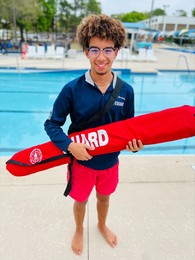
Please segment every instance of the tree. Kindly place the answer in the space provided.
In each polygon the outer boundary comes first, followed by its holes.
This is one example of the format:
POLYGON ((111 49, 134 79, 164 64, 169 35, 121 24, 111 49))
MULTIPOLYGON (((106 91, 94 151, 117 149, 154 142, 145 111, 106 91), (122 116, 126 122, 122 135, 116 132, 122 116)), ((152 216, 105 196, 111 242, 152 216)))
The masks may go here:
POLYGON ((195 17, 195 7, 192 11, 192 16, 195 17))
POLYGON ((38 16, 41 12, 40 5, 38 0, 30 0, 26 1, 22 0, 0 0, 0 7, 1 5, 0 13, 0 17, 1 17, 6 20, 6 22, 19 27, 22 41, 24 40, 24 29, 29 29, 32 23, 36 21, 38 16))
POLYGON ((56 0, 47 0, 49 1, 42 0, 38 0, 40 1, 42 13, 39 16, 36 22, 36 27, 38 31, 50 32, 51 31, 53 32, 54 30, 57 5, 56 0))
POLYGON ((158 8, 156 9, 152 12, 152 16, 162 16, 166 15, 166 14, 165 10, 158 8))
POLYGON ((187 12, 183 10, 176 10, 176 16, 182 16, 186 17, 187 16, 187 12))
POLYGON ((96 1, 97 0, 88 0, 86 4, 86 11, 85 16, 90 15, 88 14, 93 13, 100 14, 101 12, 101 3, 96 1))
MULTIPOLYGON (((68 1, 64 0, 66 1, 62 1, 60 2, 59 13, 59 19, 60 27, 65 29, 65 32, 68 32, 70 30, 71 26, 71 16, 73 12, 73 8, 71 4, 68 1)), ((63 31, 62 28, 61 31, 63 31)))
POLYGON ((10 14, 8 9, 7 7, 9 3, 9 1, 7 0, 0 0, 0 28, 9 29, 10 29, 11 22, 10 18, 10 14))
POLYGON ((60 8, 59 17, 60 27, 65 29, 65 32, 75 32, 77 26, 83 17, 87 16, 90 13, 101 13, 101 10, 100 3, 95 0, 75 0, 69 1, 65 0, 60 2, 60 8))
POLYGON ((139 21, 147 19, 146 15, 143 13, 138 12, 134 11, 129 13, 123 14, 121 14, 117 17, 115 14, 115 18, 119 19, 123 22, 139 22, 139 21))
MULTIPOLYGON (((0 23, 2 19, 4 29, 5 27, 5 22, 8 24, 19 27, 20 32, 21 36, 21 40, 24 41, 24 31, 28 31, 33 29, 35 32, 41 31, 48 32, 52 29, 53 31, 55 17, 56 13, 56 0, 30 0, 26 1, 22 0, 0 0, 0 23)), ((14 31, 17 29, 14 27, 14 31)))
POLYGON ((26 1, 20 0, 16 0, 18 1, 14 3, 13 8, 15 8, 16 12, 16 25, 19 27, 21 36, 21 41, 24 41, 24 29, 26 29, 28 31, 31 27, 31 25, 36 23, 37 20, 39 15, 41 15, 42 12, 41 7, 39 0, 30 0, 26 1))

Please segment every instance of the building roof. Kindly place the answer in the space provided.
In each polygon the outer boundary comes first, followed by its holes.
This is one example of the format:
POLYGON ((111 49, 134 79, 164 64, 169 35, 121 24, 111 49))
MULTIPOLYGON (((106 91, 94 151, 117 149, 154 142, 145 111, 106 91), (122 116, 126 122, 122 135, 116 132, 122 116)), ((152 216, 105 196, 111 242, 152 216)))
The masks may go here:
POLYGON ((160 31, 152 28, 148 28, 148 26, 146 26, 145 22, 138 22, 134 23, 128 22, 123 22, 123 24, 126 30, 128 31, 137 30, 137 31, 139 30, 143 30, 153 32, 157 32, 160 31))
POLYGON ((128 22, 123 22, 124 27, 127 29, 147 29, 147 27, 145 23, 146 22, 138 22, 134 23, 128 22))

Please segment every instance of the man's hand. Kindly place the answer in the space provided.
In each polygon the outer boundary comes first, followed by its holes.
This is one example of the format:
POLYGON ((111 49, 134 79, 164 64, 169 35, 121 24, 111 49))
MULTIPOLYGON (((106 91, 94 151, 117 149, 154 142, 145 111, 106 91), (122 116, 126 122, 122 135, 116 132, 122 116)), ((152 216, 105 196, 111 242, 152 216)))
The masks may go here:
POLYGON ((69 146, 68 147, 68 151, 78 160, 86 161, 92 158, 92 156, 86 151, 89 150, 94 150, 95 148, 91 146, 85 145, 87 144, 77 143, 71 142, 69 146))
POLYGON ((126 147, 127 150, 132 152, 136 152, 142 149, 143 149, 144 146, 141 141, 142 140, 138 140, 138 141, 135 139, 131 140, 133 141, 129 141, 126 147))

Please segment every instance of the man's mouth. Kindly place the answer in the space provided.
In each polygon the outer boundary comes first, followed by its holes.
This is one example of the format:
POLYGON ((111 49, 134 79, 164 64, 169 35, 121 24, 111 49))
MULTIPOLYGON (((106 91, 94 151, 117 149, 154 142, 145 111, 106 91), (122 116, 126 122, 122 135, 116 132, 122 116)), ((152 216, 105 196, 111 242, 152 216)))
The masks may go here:
POLYGON ((99 64, 96 63, 96 66, 100 69, 102 69, 106 67, 107 65, 107 63, 99 64))

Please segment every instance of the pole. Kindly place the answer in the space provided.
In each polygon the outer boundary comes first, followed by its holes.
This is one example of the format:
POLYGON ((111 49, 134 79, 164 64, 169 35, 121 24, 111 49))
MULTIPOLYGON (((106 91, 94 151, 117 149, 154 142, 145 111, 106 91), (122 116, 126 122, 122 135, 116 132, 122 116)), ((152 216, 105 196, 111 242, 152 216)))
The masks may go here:
POLYGON ((163 20, 162 31, 165 32, 166 27, 165 23, 166 24, 165 20, 166 12, 166 8, 170 6, 168 5, 163 5, 164 11, 163 20))
POLYGON ((12 2, 12 6, 13 10, 12 8, 13 22, 13 34, 14 42, 15 44, 17 40, 16 31, 16 11, 15 4, 15 0, 13 0, 12 2))
POLYGON ((148 26, 150 30, 151 23, 151 20, 153 15, 154 1, 155 0, 152 0, 152 2, 150 14, 149 22, 149 26, 148 26))

